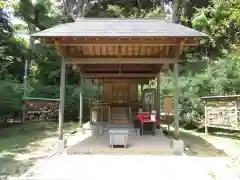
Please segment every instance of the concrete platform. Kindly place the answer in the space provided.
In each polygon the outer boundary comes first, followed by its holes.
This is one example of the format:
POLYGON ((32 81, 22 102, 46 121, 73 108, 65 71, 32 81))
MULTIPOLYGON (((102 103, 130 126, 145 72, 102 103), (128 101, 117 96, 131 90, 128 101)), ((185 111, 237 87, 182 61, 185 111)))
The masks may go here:
POLYGON ((156 134, 155 136, 151 135, 142 135, 144 136, 130 135, 129 137, 128 144, 128 148, 124 149, 125 148, 110 148, 109 143, 109 137, 108 133, 104 133, 104 135, 102 136, 95 136, 90 134, 90 135, 83 140, 73 145, 72 145, 66 149, 67 154, 103 154, 101 153, 108 154, 113 154, 117 153, 124 154, 148 154, 171 155, 173 154, 173 150, 170 146, 171 139, 168 138, 163 135, 159 129, 156 134))

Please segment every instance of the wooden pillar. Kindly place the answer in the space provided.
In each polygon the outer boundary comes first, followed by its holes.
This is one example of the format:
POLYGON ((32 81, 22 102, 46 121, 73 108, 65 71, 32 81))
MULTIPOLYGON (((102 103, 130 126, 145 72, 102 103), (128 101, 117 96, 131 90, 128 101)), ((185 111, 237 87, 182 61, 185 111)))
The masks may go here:
POLYGON ((100 93, 101 89, 101 86, 99 78, 98 81, 98 90, 97 94, 98 92, 97 96, 99 97, 97 97, 98 103, 100 101, 101 97, 101 91, 100 93))
POLYGON ((157 117, 159 120, 160 116, 160 71, 157 76, 157 90, 155 91, 157 91, 156 95, 157 95, 156 99, 157 103, 156 102, 157 110, 157 117))
POLYGON ((64 60, 62 60, 61 65, 61 76, 60 80, 61 78, 60 87, 60 96, 59 113, 59 121, 58 132, 58 136, 59 140, 63 140, 63 130, 64 116, 64 112, 65 96, 65 64, 64 60))
POLYGON ((80 81, 79 85, 80 83, 79 94, 79 124, 80 128, 82 128, 83 118, 83 94, 82 96, 83 90, 83 74, 80 74, 80 81))
POLYGON ((175 62, 174 63, 174 74, 173 72, 174 76, 174 129, 175 127, 174 132, 174 137, 176 140, 179 139, 179 89, 178 84, 179 72, 178 61, 177 61, 175 62))
POLYGON ((205 113, 205 134, 208 135, 208 128, 207 115, 207 104, 205 100, 204 105, 205 103, 205 109, 204 107, 205 113))
MULTIPOLYGON (((141 82, 141 103, 142 105, 143 106, 143 101, 144 103, 143 98, 143 87, 144 85, 142 81, 141 82)), ((142 107, 142 109, 144 108, 142 107)))

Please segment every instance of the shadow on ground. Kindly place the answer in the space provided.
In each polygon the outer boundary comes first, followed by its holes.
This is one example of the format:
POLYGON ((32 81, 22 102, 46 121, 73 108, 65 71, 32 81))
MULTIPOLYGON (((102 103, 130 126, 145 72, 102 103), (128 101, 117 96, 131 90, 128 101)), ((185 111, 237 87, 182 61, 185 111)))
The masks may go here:
POLYGON ((181 132, 180 135, 181 139, 184 141, 186 148, 186 149, 185 153, 190 156, 208 157, 227 157, 226 153, 222 150, 217 149, 216 147, 202 138, 186 132, 181 132))
POLYGON ((208 132, 210 133, 208 134, 215 136, 225 138, 236 140, 240 140, 240 131, 230 130, 225 129, 213 128, 209 128, 208 132))
MULTIPOLYGON (((216 147, 204 139, 199 136, 194 135, 189 132, 186 132, 180 129, 180 140, 181 138, 184 142, 185 148, 185 154, 190 156, 207 157, 227 157, 226 153, 222 150, 217 149, 216 147)), ((163 132, 164 130, 165 134, 168 134, 169 137, 173 137, 173 132, 167 133, 167 130, 164 126, 163 128, 163 132)))
MULTIPOLYGON (((7 128, 1 129, 0 134, 0 179, 6 179, 10 176, 15 176, 19 175, 23 173, 39 159, 42 159, 47 154, 42 154, 39 150, 43 144, 41 141, 48 138, 56 137, 57 125, 56 123, 45 122, 41 121, 35 121, 29 122, 23 124, 19 124, 16 126, 11 126, 7 128)), ((72 124, 65 124, 65 130, 71 129, 72 124)), ((45 147, 46 152, 49 149, 45 147)), ((48 143, 52 142, 45 142, 48 143)))

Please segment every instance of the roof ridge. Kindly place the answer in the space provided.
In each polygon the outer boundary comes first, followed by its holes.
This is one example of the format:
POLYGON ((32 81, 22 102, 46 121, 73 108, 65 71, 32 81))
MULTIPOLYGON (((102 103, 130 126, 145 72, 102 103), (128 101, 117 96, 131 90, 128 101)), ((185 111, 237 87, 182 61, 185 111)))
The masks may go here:
POLYGON ((104 21, 108 20, 115 21, 153 21, 166 22, 166 20, 165 19, 151 18, 79 18, 74 21, 76 22, 81 22, 92 21, 90 22, 99 21, 104 21))

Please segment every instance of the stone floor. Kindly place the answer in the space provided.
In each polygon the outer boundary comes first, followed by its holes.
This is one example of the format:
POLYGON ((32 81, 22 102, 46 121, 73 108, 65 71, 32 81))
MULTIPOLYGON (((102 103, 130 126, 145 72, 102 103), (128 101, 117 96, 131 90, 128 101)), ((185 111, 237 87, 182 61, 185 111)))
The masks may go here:
POLYGON ((139 136, 133 135, 129 136, 128 142, 128 146, 126 149, 122 148, 110 148, 109 143, 109 137, 108 133, 106 133, 102 136, 95 136, 90 134, 89 136, 84 139, 85 140, 80 141, 74 145, 69 146, 66 150, 68 154, 87 154, 85 153, 97 154, 101 153, 108 154, 116 153, 127 154, 148 154, 171 155, 173 154, 173 150, 170 146, 170 142, 171 140, 163 135, 159 129, 156 134, 155 136, 151 135, 147 135, 139 136))
POLYGON ((33 171, 29 173, 27 177, 22 177, 22 180, 30 179, 35 180, 39 179, 44 180, 69 180, 90 179, 100 179, 109 180, 116 179, 114 180, 135 179, 160 179, 173 180, 177 179, 192 180, 238 180, 236 176, 228 166, 230 159, 222 157, 213 157, 209 158, 201 157, 175 156, 138 155, 100 155, 102 154, 94 155, 74 155, 60 154, 62 155, 57 155, 37 166, 33 171))

